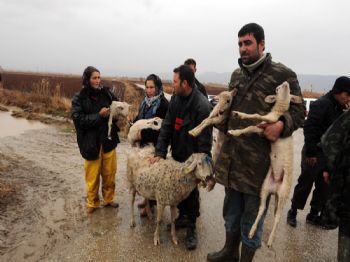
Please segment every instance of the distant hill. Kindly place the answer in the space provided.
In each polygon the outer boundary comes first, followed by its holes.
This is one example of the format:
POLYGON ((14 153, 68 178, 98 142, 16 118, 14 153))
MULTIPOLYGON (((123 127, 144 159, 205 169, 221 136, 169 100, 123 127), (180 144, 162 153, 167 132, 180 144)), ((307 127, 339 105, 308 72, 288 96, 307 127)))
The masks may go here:
MULTIPOLYGON (((298 74, 298 78, 302 91, 306 90, 315 92, 324 93, 331 89, 333 85, 335 80, 339 76, 333 75, 315 75, 303 74, 298 74)), ((216 83, 224 85, 228 85, 230 79, 231 73, 229 72, 221 73, 210 72, 203 73, 196 75, 200 82, 207 83, 216 83)))

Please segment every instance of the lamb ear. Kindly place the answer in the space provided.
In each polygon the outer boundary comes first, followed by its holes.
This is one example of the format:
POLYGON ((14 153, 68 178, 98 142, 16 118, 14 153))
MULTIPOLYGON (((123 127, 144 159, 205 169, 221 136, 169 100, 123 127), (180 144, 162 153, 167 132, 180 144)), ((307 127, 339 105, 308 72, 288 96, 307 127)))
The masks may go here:
POLYGON ((238 91, 237 87, 236 89, 235 87, 231 92, 232 97, 236 96, 236 95, 238 91))
POLYGON ((291 97, 290 101, 294 103, 299 104, 303 103, 303 99, 299 96, 291 95, 291 97))
POLYGON ((268 103, 275 103, 276 101, 276 95, 269 95, 265 97, 265 102, 268 103))
POLYGON ((194 171, 197 165, 195 160, 193 156, 192 156, 185 162, 184 173, 187 174, 188 174, 194 171))

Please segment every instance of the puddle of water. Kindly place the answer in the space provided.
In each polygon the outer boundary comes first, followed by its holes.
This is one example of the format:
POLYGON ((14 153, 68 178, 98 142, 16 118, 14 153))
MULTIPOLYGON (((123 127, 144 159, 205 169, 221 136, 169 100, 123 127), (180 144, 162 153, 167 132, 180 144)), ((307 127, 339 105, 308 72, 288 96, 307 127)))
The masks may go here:
POLYGON ((0 112, 0 138, 2 137, 11 136, 15 136, 23 133, 27 130, 40 129, 47 127, 48 126, 44 124, 37 121, 30 121, 22 118, 18 118, 12 117, 10 112, 0 112))

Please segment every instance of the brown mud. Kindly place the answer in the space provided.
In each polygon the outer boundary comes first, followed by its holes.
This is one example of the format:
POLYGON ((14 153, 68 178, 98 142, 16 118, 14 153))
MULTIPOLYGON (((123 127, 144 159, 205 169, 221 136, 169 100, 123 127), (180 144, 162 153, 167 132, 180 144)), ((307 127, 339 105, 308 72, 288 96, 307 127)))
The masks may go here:
MULTIPOLYGON (((83 161, 78 150, 74 133, 57 126, 51 126, 37 130, 29 130, 20 135, 0 138, 0 212, 0 261, 202 261, 206 261, 206 253, 221 249, 224 241, 224 230, 222 214, 224 191, 222 186, 217 185, 212 193, 201 190, 201 215, 197 222, 197 228, 199 241, 198 248, 191 252, 186 250, 184 244, 185 230, 178 231, 179 246, 172 245, 170 234, 166 229, 166 225, 169 221, 169 209, 165 210, 164 221, 161 227, 161 246, 153 246, 154 222, 136 215, 136 228, 129 228, 130 211, 129 194, 126 186, 125 169, 126 155, 130 150, 130 146, 124 141, 118 145, 118 171, 116 185, 116 200, 120 205, 120 209, 108 208, 101 208, 89 216, 85 212, 85 191, 83 161)), ((272 226, 272 209, 269 210, 265 224, 262 248, 257 252, 255 261, 336 261, 337 243, 337 230, 325 231, 305 223, 305 217, 309 207, 305 211, 299 212, 297 229, 291 228, 286 223, 286 214, 289 207, 289 202, 284 210, 273 247, 268 250, 266 242, 272 226)), ((294 185, 299 174, 300 152, 303 141, 302 131, 298 130, 294 136, 295 146, 294 185)))

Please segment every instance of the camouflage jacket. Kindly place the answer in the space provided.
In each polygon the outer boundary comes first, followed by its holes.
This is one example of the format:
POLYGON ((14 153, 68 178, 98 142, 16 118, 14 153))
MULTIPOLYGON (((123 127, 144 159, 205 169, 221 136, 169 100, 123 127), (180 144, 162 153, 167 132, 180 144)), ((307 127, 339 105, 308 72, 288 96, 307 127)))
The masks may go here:
MULTIPOLYGON (((240 192, 255 195, 259 195, 263 181, 266 176, 270 163, 270 142, 262 136, 254 134, 237 137, 226 136, 217 160, 215 167, 215 172, 217 181, 226 187, 230 187, 240 192)), ((238 92, 231 105, 231 110, 239 111, 247 113, 256 113, 264 115, 271 111, 273 105, 269 104, 264 101, 265 97, 269 95, 274 95, 276 87, 286 81, 290 84, 291 93, 295 95, 301 96, 301 92, 296 74, 291 70, 282 64, 273 62, 269 53, 263 62, 251 75, 242 65, 239 60, 240 67, 232 73, 229 85, 229 89, 237 88, 238 92)), ((291 104, 289 111, 284 114, 282 118, 285 124, 281 137, 288 137, 298 128, 302 125, 304 118, 304 113, 305 107, 301 104, 291 104)), ((240 129, 252 125, 256 125, 260 121, 246 120, 241 120, 230 117, 227 123, 227 129, 240 129)))
POLYGON ((323 216, 325 221, 328 225, 337 224, 340 217, 340 228, 346 235, 350 236, 350 112, 349 110, 342 114, 329 128, 322 138, 321 143, 326 160, 327 169, 330 174, 330 189, 331 193, 326 205, 323 216))

